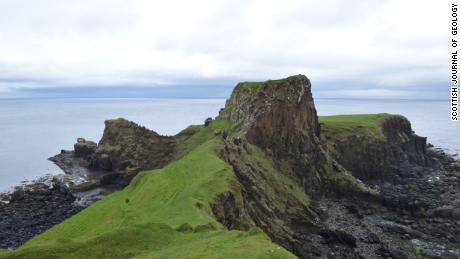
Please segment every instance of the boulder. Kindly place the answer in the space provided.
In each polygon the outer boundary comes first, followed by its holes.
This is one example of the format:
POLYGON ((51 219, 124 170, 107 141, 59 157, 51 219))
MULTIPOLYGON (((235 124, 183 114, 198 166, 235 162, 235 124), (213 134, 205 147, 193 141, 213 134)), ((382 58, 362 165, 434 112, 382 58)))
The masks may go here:
POLYGON ((212 118, 209 117, 205 120, 204 125, 205 127, 210 126, 208 125, 212 122, 212 118))

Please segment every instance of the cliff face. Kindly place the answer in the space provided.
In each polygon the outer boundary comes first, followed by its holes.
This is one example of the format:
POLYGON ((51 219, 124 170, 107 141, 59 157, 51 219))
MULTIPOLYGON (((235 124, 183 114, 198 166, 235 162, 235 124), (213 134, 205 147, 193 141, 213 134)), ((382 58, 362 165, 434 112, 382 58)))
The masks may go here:
POLYGON ((311 84, 309 79, 301 74, 278 80, 272 80, 260 83, 240 84, 236 87, 225 107, 220 113, 218 119, 229 119, 236 123, 241 136, 248 142, 260 148, 274 160, 275 166, 284 174, 291 177, 309 193, 319 189, 325 189, 332 188, 347 191, 347 189, 361 190, 355 186, 360 185, 344 170, 334 161, 329 158, 322 148, 320 142, 320 127, 311 91, 311 84))
MULTIPOLYGON (((310 80, 302 74, 279 80, 268 81, 261 83, 239 84, 235 89, 225 108, 221 110, 218 119, 230 119, 235 124, 233 141, 227 141, 222 156, 233 168, 241 186, 244 200, 243 205, 254 224, 264 230, 274 241, 303 258, 315 257, 314 249, 321 249, 304 240, 309 236, 301 233, 313 233, 317 235, 328 233, 336 237, 342 235, 321 224, 320 210, 310 202, 310 196, 329 194, 335 195, 339 194, 373 196, 372 191, 366 188, 335 161, 331 159, 322 147, 320 140, 320 127, 311 92, 310 80)), ((338 254, 342 256, 353 256, 354 253, 345 246, 338 254)))
POLYGON ((246 137, 250 143, 254 144, 264 149, 271 150, 275 157, 279 158, 311 152, 318 146, 319 126, 318 120, 311 92, 311 85, 309 79, 304 76, 293 76, 282 80, 272 81, 268 81, 264 83, 252 102, 252 109, 250 110, 249 117, 245 125, 246 129, 246 137))
MULTIPOLYGON (((379 115, 361 115, 365 121, 375 124, 377 134, 372 132, 363 132, 359 125, 350 127, 348 132, 340 132, 334 128, 333 124, 329 124, 327 118, 323 126, 322 134, 322 138, 327 150, 332 156, 336 160, 355 176, 363 180, 367 180, 390 179, 396 175, 396 170, 404 165, 411 165, 425 166, 429 162, 426 155, 426 139, 415 134, 412 130, 410 123, 405 117, 398 115, 381 114, 379 115)), ((347 116, 331 116, 337 118, 337 120, 344 120, 347 116)))
POLYGON ((276 157, 282 157, 309 152, 313 150, 318 143, 319 129, 319 125, 315 107, 311 92, 311 85, 309 79, 303 75, 299 75, 280 80, 267 81, 262 83, 240 83, 235 89, 219 116, 220 119, 228 119, 236 123, 242 123, 242 129, 249 142, 265 149, 271 150, 276 157))
POLYGON ((421 165, 426 165, 428 162, 426 155, 426 137, 421 137, 415 134, 408 119, 402 116, 392 116, 382 121, 381 126, 383 132, 388 143, 393 146, 397 146, 394 156, 400 161, 407 161, 411 163, 415 163, 421 165))

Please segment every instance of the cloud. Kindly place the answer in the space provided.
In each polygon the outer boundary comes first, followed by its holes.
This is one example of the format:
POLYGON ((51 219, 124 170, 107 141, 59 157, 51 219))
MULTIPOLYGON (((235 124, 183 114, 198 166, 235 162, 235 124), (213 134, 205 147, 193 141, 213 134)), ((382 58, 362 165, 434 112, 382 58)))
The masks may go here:
POLYGON ((187 79, 204 84, 232 84, 239 80, 260 80, 302 73, 319 82, 355 82, 362 86, 362 92, 371 95, 385 95, 391 92, 403 92, 421 83, 431 82, 439 91, 448 80, 449 4, 426 0, 396 0, 342 1, 338 0, 230 1, 199 0, 193 1, 101 0, 63 1, 41 0, 0 1, 0 89, 7 89, 85 85, 153 85, 184 84, 187 79))

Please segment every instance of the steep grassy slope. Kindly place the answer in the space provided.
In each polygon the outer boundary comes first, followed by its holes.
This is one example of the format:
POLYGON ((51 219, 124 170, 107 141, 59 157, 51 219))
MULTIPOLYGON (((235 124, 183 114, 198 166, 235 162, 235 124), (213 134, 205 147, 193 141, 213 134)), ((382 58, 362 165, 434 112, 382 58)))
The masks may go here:
POLYGON ((219 158, 215 151, 222 146, 222 139, 214 136, 213 131, 223 127, 229 127, 228 123, 222 121, 213 123, 210 127, 198 129, 184 141, 184 150, 192 150, 180 159, 161 169, 138 174, 128 187, 94 204, 80 213, 30 241, 16 251, 0 254, 0 258, 126 258, 130 257, 149 258, 226 258, 231 257, 250 258, 291 258, 295 256, 271 242, 263 232, 255 228, 245 231, 228 231, 214 218, 209 204, 221 194, 231 191, 235 195, 236 203, 241 203, 242 199, 236 178, 231 167, 219 158))

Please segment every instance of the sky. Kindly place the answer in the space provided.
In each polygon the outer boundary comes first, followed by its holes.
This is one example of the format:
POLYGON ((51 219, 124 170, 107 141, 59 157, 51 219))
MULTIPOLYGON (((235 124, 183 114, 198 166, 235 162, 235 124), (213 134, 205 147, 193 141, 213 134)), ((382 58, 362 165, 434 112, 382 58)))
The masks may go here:
POLYGON ((69 96, 109 96, 115 92, 122 96, 151 95, 212 98, 225 96, 238 81, 260 81, 280 78, 295 74, 304 74, 311 79, 314 96, 324 98, 425 98, 440 99, 449 97, 450 21, 450 1, 416 0, 291 0, 276 1, 228 0, 161 1, 143 0, 0 0, 0 98, 38 96, 42 97, 69 96))

